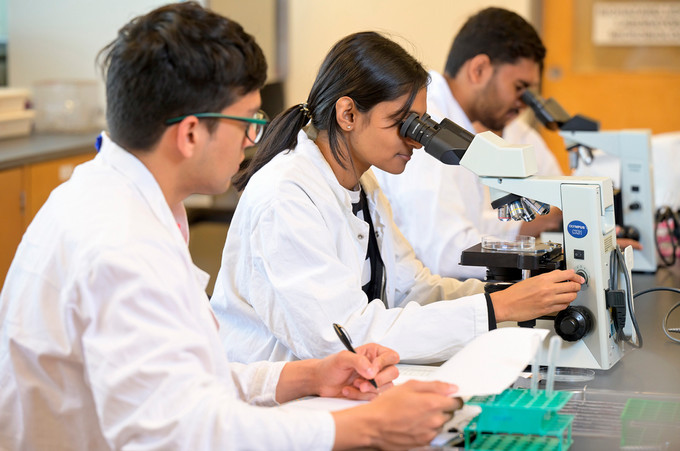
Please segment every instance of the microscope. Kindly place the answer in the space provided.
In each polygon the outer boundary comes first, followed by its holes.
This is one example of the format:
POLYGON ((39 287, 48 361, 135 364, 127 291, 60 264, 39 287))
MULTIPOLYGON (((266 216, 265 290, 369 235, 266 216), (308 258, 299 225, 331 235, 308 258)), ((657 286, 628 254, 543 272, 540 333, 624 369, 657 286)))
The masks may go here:
POLYGON ((600 149, 607 154, 620 158, 621 164, 621 205, 616 212, 621 214, 617 221, 624 232, 624 237, 638 241, 643 245, 643 250, 634 250, 635 262, 634 272, 656 272, 657 268, 656 247, 654 229, 655 206, 652 178, 651 131, 644 130, 600 131, 598 122, 581 115, 571 116, 552 98, 545 100, 537 93, 527 89, 521 96, 522 100, 533 110, 537 118, 546 128, 556 131, 563 137, 569 153, 570 166, 573 170, 578 166, 579 160, 588 165, 593 161, 592 149, 600 149))
MULTIPOLYGON (((490 189, 492 206, 499 209, 499 219, 531 220, 538 214, 547 214, 551 204, 563 210, 564 244, 546 243, 526 248, 519 246, 505 250, 503 245, 484 247, 478 244, 463 252, 460 263, 487 267, 487 282, 500 282, 491 286, 513 283, 519 279, 555 269, 573 269, 586 280, 574 302, 566 309, 553 316, 537 318, 535 326, 550 330, 552 335, 559 335, 563 340, 557 366, 574 368, 609 369, 624 355, 624 341, 637 336, 632 324, 633 307, 630 269, 634 261, 630 246, 622 253, 616 244, 613 191, 611 179, 603 177, 550 177, 536 176, 536 161, 532 146, 510 145, 491 131, 474 135, 446 118, 438 124, 426 114, 421 117, 412 112, 400 127, 400 134, 422 144, 425 151, 446 164, 462 165, 477 175, 490 189), (623 289, 619 286, 624 280, 623 289)), ((541 354, 545 360, 538 363, 546 366, 548 353, 545 348, 541 354)))

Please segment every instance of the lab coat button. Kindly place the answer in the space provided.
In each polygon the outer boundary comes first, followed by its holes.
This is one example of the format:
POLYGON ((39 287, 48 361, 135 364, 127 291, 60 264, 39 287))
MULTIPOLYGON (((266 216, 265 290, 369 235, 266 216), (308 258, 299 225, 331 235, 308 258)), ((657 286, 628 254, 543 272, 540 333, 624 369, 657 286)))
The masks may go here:
POLYGON ((358 234, 358 236, 357 236, 359 240, 363 240, 364 239, 364 235, 362 234, 358 234))

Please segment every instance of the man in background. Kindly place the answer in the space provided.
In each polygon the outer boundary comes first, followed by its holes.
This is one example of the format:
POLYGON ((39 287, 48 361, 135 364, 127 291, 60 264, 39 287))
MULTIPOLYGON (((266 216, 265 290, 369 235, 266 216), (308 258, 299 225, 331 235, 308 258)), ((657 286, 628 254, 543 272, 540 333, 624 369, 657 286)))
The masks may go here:
MULTIPOLYGON (((518 14, 501 8, 487 8, 469 18, 453 40, 443 75, 433 70, 427 94, 428 112, 437 123, 446 117, 472 133, 485 130, 500 131, 511 123, 526 106, 519 98, 525 89, 538 86, 546 50, 535 29, 518 14), (478 122, 478 131, 472 124, 478 122)), ((513 240, 518 234, 537 236, 544 230, 557 228, 561 221, 561 212, 555 209, 549 215, 537 217, 533 222, 499 221, 496 213, 489 205, 487 188, 480 183, 477 176, 462 166, 451 166, 443 164, 425 152, 415 152, 405 171, 397 177, 375 169, 380 184, 392 206, 396 223, 414 248, 418 258, 435 273, 448 277, 465 278, 484 278, 485 268, 458 265, 462 251, 480 242, 483 235, 494 235, 513 240)), ((519 137, 526 136, 526 129, 522 130, 523 123, 511 127, 520 127, 519 137)), ((527 144, 510 136, 508 141, 518 144, 527 144)))

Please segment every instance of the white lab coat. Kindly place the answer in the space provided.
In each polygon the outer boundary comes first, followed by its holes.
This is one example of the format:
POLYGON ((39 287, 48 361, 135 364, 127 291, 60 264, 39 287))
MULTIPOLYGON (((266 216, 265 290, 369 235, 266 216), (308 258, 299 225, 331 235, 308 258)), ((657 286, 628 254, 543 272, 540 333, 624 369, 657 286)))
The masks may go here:
POLYGON ((362 176, 361 183, 366 193, 386 276, 386 303, 376 300, 369 301, 361 288, 361 277, 368 244, 368 225, 353 214, 349 192, 341 186, 315 143, 301 130, 296 149, 278 155, 253 176, 239 201, 227 236, 222 263, 211 302, 221 325, 221 335, 230 359, 248 362, 262 359, 283 360, 322 357, 344 349, 331 325, 338 322, 347 329, 355 345, 376 342, 395 349, 406 362, 433 362, 446 360, 475 336, 488 330, 488 314, 484 295, 482 283, 478 281, 461 282, 432 275, 415 256, 412 249, 394 224, 390 209, 370 170, 362 176))
POLYGON ((209 276, 194 266, 180 229, 187 230, 185 211, 172 213, 155 179, 141 162, 105 137, 100 154, 92 161, 77 167, 71 179, 53 192, 24 235, 0 295, 1 340, 0 345, 0 449, 25 450, 180 449, 203 450, 228 449, 331 449, 334 439, 334 422, 328 412, 289 411, 246 404, 274 405, 275 389, 283 364, 264 362, 250 366, 228 363, 219 339, 217 325, 204 291, 209 276))

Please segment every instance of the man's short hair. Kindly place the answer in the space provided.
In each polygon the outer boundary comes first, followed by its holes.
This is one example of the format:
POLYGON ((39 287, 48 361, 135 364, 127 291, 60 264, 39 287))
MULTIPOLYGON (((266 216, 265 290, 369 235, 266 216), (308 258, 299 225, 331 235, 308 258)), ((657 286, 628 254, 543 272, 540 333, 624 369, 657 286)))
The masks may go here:
POLYGON ((500 8, 491 8, 482 10, 468 19, 454 39, 445 66, 445 73, 454 78, 465 62, 479 54, 487 54, 492 64, 510 63, 514 64, 521 58, 527 58, 538 63, 542 70, 546 50, 535 29, 529 23, 516 13, 500 8))
MULTIPOLYGON (((136 18, 120 29, 117 38, 101 51, 99 56, 106 80, 107 119, 110 136, 118 145, 131 150, 152 149, 166 129, 165 120, 182 115, 203 112, 219 112, 242 96, 263 86, 267 68, 264 55, 252 36, 246 33, 238 23, 212 12, 193 2, 183 2, 160 7, 145 15, 136 18)), ((210 130, 214 129, 215 121, 205 120, 210 130)))

